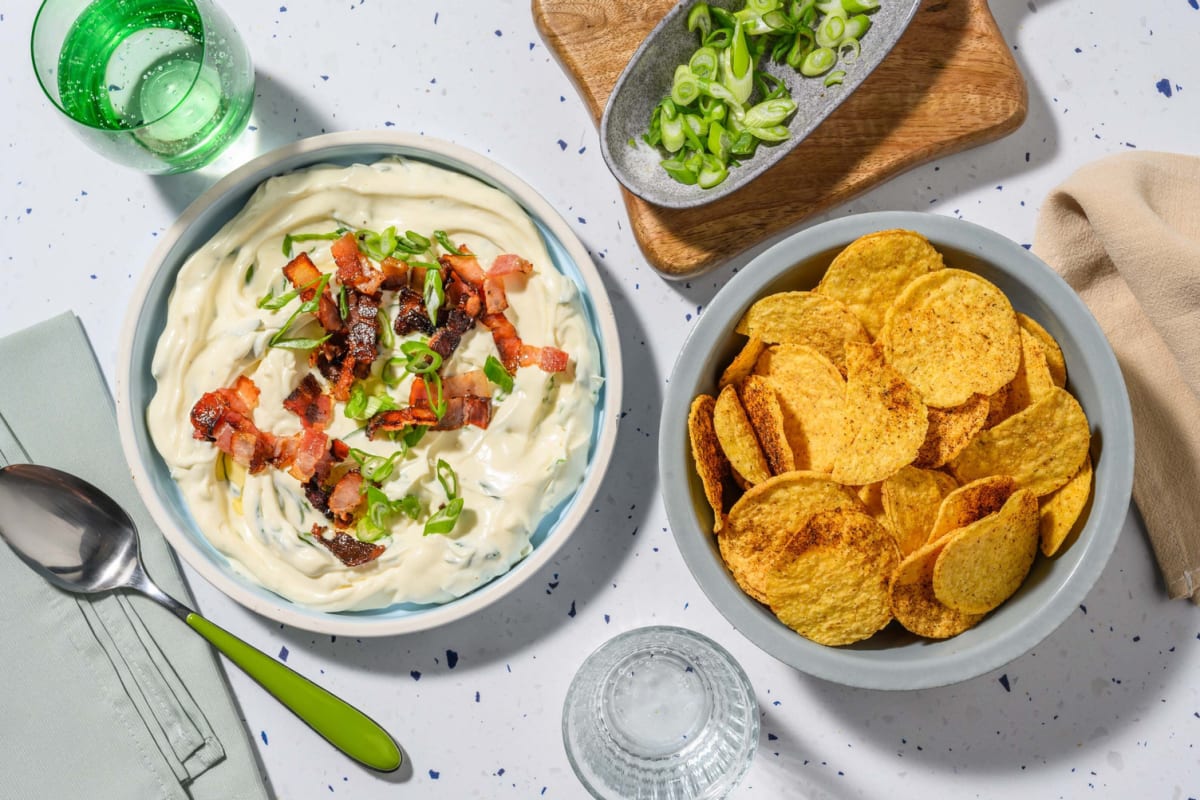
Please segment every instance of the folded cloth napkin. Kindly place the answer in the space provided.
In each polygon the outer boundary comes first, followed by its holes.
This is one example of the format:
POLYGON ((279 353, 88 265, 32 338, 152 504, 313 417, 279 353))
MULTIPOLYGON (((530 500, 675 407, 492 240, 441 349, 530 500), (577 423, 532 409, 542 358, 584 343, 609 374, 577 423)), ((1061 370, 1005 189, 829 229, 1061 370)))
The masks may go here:
MULTIPOLYGON (((174 616, 147 599, 124 592, 84 598, 56 590, 28 567, 8 548, 0 544, 0 640, 3 644, 0 673, 0 797, 15 799, 77 797, 200 800, 258 800, 267 796, 248 738, 213 650, 174 616)), ((81 325, 73 315, 66 314, 0 340, 0 464, 34 462, 65 469, 100 487, 122 505, 138 526, 142 556, 149 573, 164 590, 185 602, 191 601, 171 552, 138 498, 118 443, 112 403, 81 325)))
POLYGON ((1065 278, 1092 310, 1117 355, 1130 395, 1136 444, 1133 495, 1144 521, 1170 597, 1190 597, 1200 604, 1200 157, 1164 153, 1132 152, 1106 158, 1081 168, 1048 196, 1039 214, 1033 250, 1065 278))

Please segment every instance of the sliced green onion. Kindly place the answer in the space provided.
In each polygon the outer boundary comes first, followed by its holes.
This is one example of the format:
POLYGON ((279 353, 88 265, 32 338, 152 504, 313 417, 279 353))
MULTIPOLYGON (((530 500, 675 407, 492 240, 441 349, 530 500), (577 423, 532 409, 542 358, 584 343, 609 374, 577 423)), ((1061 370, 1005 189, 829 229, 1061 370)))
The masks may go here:
POLYGON ((713 121, 710 124, 707 142, 709 152, 723 163, 727 164, 732 144, 732 140, 725 128, 719 121, 713 121))
POLYGON ((838 56, 845 64, 853 64, 858 58, 861 51, 861 47, 857 39, 852 39, 846 38, 839 44, 837 50, 838 56))
POLYGON ((244 275, 244 284, 248 285, 251 281, 255 273, 257 265, 257 262, 251 262, 248 267, 244 275))
POLYGON ((790 98, 779 98, 757 104, 748 110, 742 122, 748 128, 766 127, 780 124, 796 110, 797 106, 790 98))
POLYGON ((386 256, 391 255, 396 248, 398 243, 396 235, 396 227, 393 225, 386 228, 380 235, 379 251, 386 256))
POLYGON ((780 33, 788 33, 792 32, 794 25, 787 15, 782 11, 778 9, 774 9, 764 14, 761 17, 762 22, 770 31, 780 33))
POLYGON ((763 141, 774 142, 784 141, 790 137, 790 131, 785 125, 775 125, 774 126, 752 127, 745 128, 750 133, 756 138, 763 141))
POLYGON ((439 458, 436 463, 435 472, 436 477, 443 489, 448 499, 452 500, 459 497, 459 482, 458 475, 448 462, 443 459, 439 458))
POLYGON ((513 377, 498 359, 493 355, 489 355, 486 360, 483 369, 484 372, 489 381, 497 385, 504 393, 508 394, 513 391, 514 384, 513 377))
POLYGON ((428 426, 421 425, 417 425, 411 427, 404 431, 403 436, 403 442, 409 447, 415 447, 426 433, 428 426))
POLYGON ((354 461, 359 464, 363 476, 375 483, 382 483, 392 474, 395 462, 406 455, 408 448, 405 446, 386 457, 374 454, 355 448, 351 448, 349 454, 354 461))
POLYGON ((879 0, 841 0, 840 6, 849 14, 859 14, 874 11, 879 8, 879 0))
POLYGON ((459 497, 451 500, 448 504, 431 515, 424 525, 424 535, 440 534, 442 535, 450 533, 453 529, 463 509, 464 503, 463 498, 459 497))
POLYGON ((430 239, 412 230, 406 230, 404 234, 405 238, 417 247, 421 248, 420 252, 424 252, 430 248, 432 243, 430 239))
POLYGON ((443 391, 441 379, 439 373, 435 371, 422 374, 418 377, 424 382, 426 388, 426 392, 429 398, 430 408, 438 419, 442 418, 446 412, 447 408, 447 402, 443 395, 443 391))
POLYGON ((801 64, 800 71, 804 76, 813 77, 822 75, 831 69, 837 61, 836 53, 829 47, 820 47, 810 52, 801 64))
POLYGON ((434 234, 435 239, 440 246, 449 253, 460 253, 458 249, 449 238, 446 232, 438 229, 434 234))
POLYGON ((701 2, 692 7, 688 13, 686 22, 688 30, 694 32, 699 30, 701 39, 707 37, 712 27, 712 18, 710 13, 708 4, 701 2))
POLYGON ((715 79, 719 68, 719 57, 717 52, 713 47, 702 46, 693 53, 688 63, 688 67, 696 78, 715 79))
POLYGON ((377 311, 377 317, 380 336, 379 335, 380 344, 385 348, 391 350, 394 345, 394 334, 388 317, 383 307, 380 307, 377 311))
POLYGON ((346 417, 352 419, 363 419, 363 412, 366 407, 368 396, 364 387, 360 382, 354 382, 351 387, 349 398, 344 408, 343 412, 346 417))
POLYGON ((817 28, 815 36, 817 44, 821 47, 832 48, 836 46, 845 33, 845 20, 839 16, 830 15, 825 17, 817 28))
POLYGON ((753 72, 749 49, 746 42, 746 36, 739 21, 734 29, 733 40, 730 48, 722 52, 722 82, 733 95, 738 103, 743 104, 749 100, 753 89, 753 72))
POLYGON ((405 369, 412 374, 426 374, 438 370, 443 362, 442 356, 431 348, 427 343, 417 340, 403 342, 398 349, 406 357, 405 369))
POLYGON ((687 65, 679 65, 676 69, 670 95, 673 102, 679 105, 685 106, 696 100, 700 93, 699 85, 696 76, 687 65))
POLYGON ((343 320, 347 318, 349 314, 348 303, 348 295, 346 285, 341 285, 339 288, 338 296, 337 300, 339 313, 343 320))
POLYGON ((662 144, 667 151, 671 153, 678 152, 683 146, 686 140, 683 119, 679 114, 671 118, 663 117, 661 123, 662 144))
POLYGON ((440 269, 430 269, 426 269, 423 291, 423 297, 431 322, 436 326, 438 312, 445 298, 440 269))
POLYGON ((845 25, 843 39, 854 39, 859 40, 865 35, 872 25, 871 19, 864 14, 858 14, 847 19, 845 25))
POLYGON ((329 240, 335 240, 339 238, 347 232, 346 228, 340 227, 334 231, 327 233, 312 233, 288 234, 284 236, 282 244, 282 252, 286 257, 291 258, 293 249, 293 243, 298 242, 329 240))
POLYGON ((824 80, 824 85, 828 87, 841 84, 846 76, 846 72, 843 70, 836 70, 829 73, 824 80))
POLYGON ((702 166, 697 178, 698 185, 702 188, 711 188, 722 182, 728 175, 726 164, 713 154, 704 154, 702 162, 702 166))

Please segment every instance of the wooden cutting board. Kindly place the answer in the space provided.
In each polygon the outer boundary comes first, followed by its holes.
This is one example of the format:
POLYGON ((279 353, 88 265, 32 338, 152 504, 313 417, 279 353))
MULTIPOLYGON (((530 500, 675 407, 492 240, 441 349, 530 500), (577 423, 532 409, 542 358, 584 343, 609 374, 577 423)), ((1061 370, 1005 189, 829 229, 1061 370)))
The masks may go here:
MULTIPOLYGON (((1028 107, 1025 83, 984 0, 925 0, 899 43, 850 98, 776 166, 740 190, 710 204, 693 209, 671 210, 651 205, 622 189, 634 235, 650 264, 665 277, 679 279, 701 274, 733 255, 818 212, 842 202, 916 165, 1001 137, 1021 125, 1028 107)), ((544 39, 573 80, 598 124, 615 81, 638 46, 662 16, 675 4, 670 0, 532 0, 533 17, 544 39)))

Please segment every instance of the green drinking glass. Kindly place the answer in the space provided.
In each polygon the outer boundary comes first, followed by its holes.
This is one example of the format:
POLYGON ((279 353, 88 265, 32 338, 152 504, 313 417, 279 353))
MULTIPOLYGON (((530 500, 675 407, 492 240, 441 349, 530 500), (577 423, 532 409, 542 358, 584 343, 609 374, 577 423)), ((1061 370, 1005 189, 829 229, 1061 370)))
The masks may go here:
POLYGON ((188 172, 210 162, 246 128, 254 97, 254 74, 249 53, 226 14, 209 0, 44 0, 34 22, 31 45, 34 68, 42 88, 54 105, 73 122, 72 127, 90 146, 110 160, 153 174, 188 172))

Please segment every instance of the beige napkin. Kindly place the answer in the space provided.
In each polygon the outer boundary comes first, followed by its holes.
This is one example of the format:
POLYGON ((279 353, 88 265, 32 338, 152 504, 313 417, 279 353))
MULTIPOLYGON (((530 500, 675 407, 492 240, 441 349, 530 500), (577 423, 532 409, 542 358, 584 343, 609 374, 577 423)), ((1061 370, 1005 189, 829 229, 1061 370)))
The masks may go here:
POLYGON ((1048 195, 1039 215, 1033 249, 1079 293, 1102 326, 1122 368, 1131 400, 1136 448, 1133 495, 1144 520, 1170 597, 1191 597, 1200 604, 1200 157, 1165 153, 1128 152, 1086 165, 1048 195))

